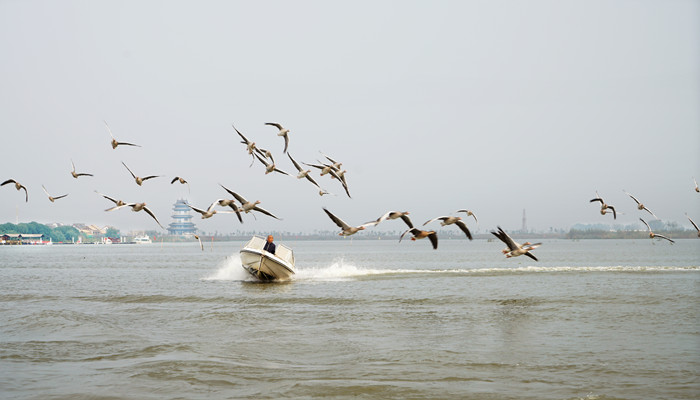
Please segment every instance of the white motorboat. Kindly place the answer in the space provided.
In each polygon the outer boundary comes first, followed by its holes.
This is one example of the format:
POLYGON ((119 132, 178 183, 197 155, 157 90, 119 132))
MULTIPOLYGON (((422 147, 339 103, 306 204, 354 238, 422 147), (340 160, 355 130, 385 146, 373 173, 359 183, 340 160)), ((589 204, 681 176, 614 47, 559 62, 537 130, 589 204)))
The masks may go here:
POLYGON ((133 242, 137 244, 150 244, 153 242, 152 241, 149 236, 145 235, 141 235, 143 236, 138 236, 134 238, 133 242))
POLYGON ((261 237, 255 236, 240 250, 240 256, 243 268, 256 278, 262 281, 282 281, 290 279, 295 273, 295 265, 293 251, 284 245, 280 244, 276 244, 276 250, 274 254, 268 252, 263 249, 267 240, 261 237))

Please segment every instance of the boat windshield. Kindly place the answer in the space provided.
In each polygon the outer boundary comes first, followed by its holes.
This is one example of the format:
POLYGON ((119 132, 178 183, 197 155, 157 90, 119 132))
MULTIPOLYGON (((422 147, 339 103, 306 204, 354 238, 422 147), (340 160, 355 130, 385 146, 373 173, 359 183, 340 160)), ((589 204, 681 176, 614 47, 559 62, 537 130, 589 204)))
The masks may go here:
MULTIPOLYGON (((282 244, 276 244, 276 250, 274 255, 292 265, 293 266, 295 265, 293 251, 288 247, 282 244)), ((255 236, 243 247, 247 248, 262 251, 267 240, 259 236, 255 236)))

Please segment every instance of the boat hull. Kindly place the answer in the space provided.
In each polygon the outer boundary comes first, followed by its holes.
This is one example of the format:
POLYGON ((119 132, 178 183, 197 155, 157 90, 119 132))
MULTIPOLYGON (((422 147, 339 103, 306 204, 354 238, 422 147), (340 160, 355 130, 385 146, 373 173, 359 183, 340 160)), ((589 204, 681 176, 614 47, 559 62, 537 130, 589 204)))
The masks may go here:
POLYGON ((240 255, 242 266, 245 270, 257 279, 264 281, 282 281, 289 280, 295 274, 294 267, 290 264, 270 253, 263 250, 249 249, 244 248, 240 251, 240 255))

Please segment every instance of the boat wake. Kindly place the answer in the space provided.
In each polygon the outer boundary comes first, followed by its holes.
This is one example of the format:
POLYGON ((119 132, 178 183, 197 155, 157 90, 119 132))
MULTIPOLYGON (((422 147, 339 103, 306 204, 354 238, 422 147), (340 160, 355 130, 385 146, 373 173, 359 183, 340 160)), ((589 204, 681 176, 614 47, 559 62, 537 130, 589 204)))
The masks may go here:
MULTIPOLYGON (((512 267, 491 267, 460 269, 383 269, 362 267, 345 261, 341 259, 336 259, 329 266, 309 267, 298 267, 296 274, 292 277, 292 281, 333 281, 354 280, 359 278, 377 276, 433 275, 468 275, 479 276, 508 275, 542 273, 634 273, 675 272, 695 272, 700 271, 700 266, 534 266, 512 267)), ((255 281, 243 268, 239 254, 233 254, 219 264, 218 270, 203 280, 255 281)))
MULTIPOLYGON (((335 260, 330 266, 324 267, 299 268, 293 280, 316 281, 338 281, 373 275, 383 275, 401 273, 402 271, 398 270, 374 269, 363 268, 340 260, 335 260)), ((411 270, 402 270, 408 272, 411 270)))

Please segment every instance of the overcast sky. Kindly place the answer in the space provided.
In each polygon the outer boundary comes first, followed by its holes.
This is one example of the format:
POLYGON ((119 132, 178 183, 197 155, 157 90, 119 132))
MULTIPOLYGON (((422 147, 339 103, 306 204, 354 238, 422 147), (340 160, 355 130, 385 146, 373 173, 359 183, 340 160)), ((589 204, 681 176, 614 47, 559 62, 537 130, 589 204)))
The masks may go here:
MULTIPOLYGON (((0 188, 0 222, 91 223, 128 230, 159 228, 146 214, 121 210, 105 213, 110 204, 93 190, 130 202, 146 202, 165 226, 171 222, 172 204, 180 197, 201 208, 226 195, 219 182, 284 219, 245 216, 243 225, 227 213, 193 221, 204 231, 267 230, 292 231, 337 230, 322 210, 324 206, 353 226, 375 219, 388 210, 410 211, 415 224, 467 207, 478 216, 480 233, 496 227, 519 229, 525 208, 530 229, 568 228, 575 223, 613 223, 611 215, 601 216, 597 205, 588 202, 597 192, 622 213, 616 222, 629 225, 644 216, 622 189, 634 194, 660 218, 690 227, 684 213, 700 221, 700 195, 694 191, 693 177, 700 178, 700 3, 696 1, 352 1, 202 1, 0 1, 0 133, 3 163, 0 180, 15 178, 29 189, 29 202, 9 184, 0 188), (338 182, 313 172, 318 183, 338 196, 321 196, 309 182, 276 174, 265 175, 261 163, 253 164, 231 123, 261 147, 271 149, 280 168, 294 174, 294 167, 282 152, 285 143, 266 122, 279 122, 291 130, 289 151, 297 161, 316 163, 321 151, 343 163, 352 199, 347 198, 338 182), (143 146, 112 149, 105 119, 118 139, 143 146), (138 175, 164 175, 137 187, 122 161, 138 175), (71 178, 71 158, 80 172, 94 173, 94 177, 71 178), (51 203, 41 189, 43 183, 53 196, 69 193, 68 197, 51 203), (169 184, 174 175, 186 177, 191 187, 169 184)), ((400 220, 381 224, 378 229, 403 230, 400 220)))

